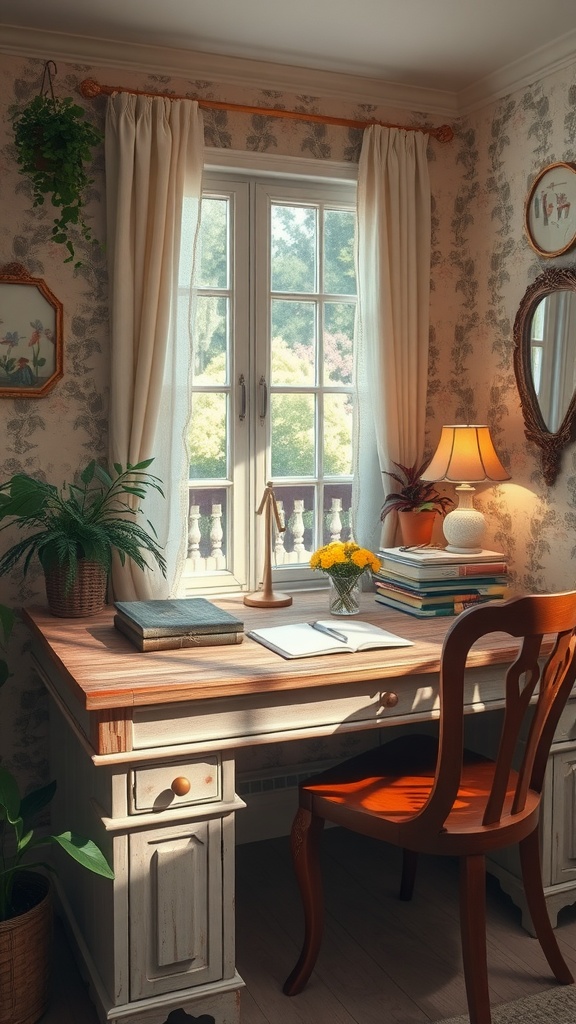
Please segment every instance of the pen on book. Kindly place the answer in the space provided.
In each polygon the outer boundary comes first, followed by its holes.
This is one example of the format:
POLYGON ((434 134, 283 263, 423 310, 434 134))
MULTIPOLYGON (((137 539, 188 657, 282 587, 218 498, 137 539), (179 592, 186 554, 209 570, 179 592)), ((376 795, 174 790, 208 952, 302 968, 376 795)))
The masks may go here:
POLYGON ((310 625, 315 629, 333 638, 341 641, 347 644, 348 640, 348 637, 342 633, 336 630, 329 627, 323 625, 318 622, 311 622, 310 625))

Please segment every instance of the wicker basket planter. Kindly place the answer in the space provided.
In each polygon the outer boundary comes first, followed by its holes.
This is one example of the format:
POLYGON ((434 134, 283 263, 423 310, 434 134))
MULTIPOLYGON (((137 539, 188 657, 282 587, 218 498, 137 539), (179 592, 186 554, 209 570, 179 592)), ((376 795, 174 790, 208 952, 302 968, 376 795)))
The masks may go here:
POLYGON ((61 617, 78 617, 89 616, 101 610, 105 604, 107 581, 107 573, 101 564, 79 559, 77 577, 71 587, 66 585, 66 568, 58 567, 45 571, 46 592, 49 608, 52 614, 61 617))
POLYGON ((0 1024, 36 1024, 46 1010, 49 994, 51 941, 52 937, 52 909, 49 879, 37 873, 25 871, 18 876, 14 884, 23 913, 0 924, 0 1024))

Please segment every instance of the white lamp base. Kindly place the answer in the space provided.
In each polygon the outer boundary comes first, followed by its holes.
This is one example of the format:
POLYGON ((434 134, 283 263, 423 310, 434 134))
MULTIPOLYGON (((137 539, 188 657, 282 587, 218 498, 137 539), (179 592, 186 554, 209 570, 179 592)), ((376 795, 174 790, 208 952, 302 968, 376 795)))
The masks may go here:
POLYGON ((447 543, 446 550, 453 553, 466 554, 476 554, 482 551, 482 540, 485 529, 485 516, 473 506, 473 496, 476 489, 468 484, 460 484, 456 489, 459 499, 459 506, 445 516, 443 524, 443 532, 447 543))

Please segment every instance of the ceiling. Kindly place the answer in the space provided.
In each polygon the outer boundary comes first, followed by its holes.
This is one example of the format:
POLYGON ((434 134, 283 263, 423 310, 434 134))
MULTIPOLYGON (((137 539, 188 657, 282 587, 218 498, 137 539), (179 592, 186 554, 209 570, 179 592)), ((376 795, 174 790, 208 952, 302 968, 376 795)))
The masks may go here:
POLYGON ((238 0, 84 0, 0 0, 0 17, 3 25, 97 39, 221 55, 366 77, 404 86, 460 93, 489 77, 523 64, 530 55, 533 64, 543 67, 576 51, 576 2, 570 0, 400 0, 238 0))

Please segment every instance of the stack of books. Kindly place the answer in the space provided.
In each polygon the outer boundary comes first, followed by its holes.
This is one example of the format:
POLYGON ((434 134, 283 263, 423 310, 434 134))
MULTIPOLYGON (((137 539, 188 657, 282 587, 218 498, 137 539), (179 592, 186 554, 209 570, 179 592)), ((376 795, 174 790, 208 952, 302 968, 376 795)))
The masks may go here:
POLYGON ((433 547, 406 549, 396 547, 381 549, 378 553, 382 568, 374 574, 377 603, 420 617, 454 615, 475 604, 509 597, 507 559, 503 553, 486 550, 472 555, 457 554, 433 547))
POLYGON ((140 651, 156 651, 242 643, 244 636, 244 623, 205 598, 189 598, 187 599, 115 602, 116 612, 114 622, 115 627, 128 637, 140 651))

